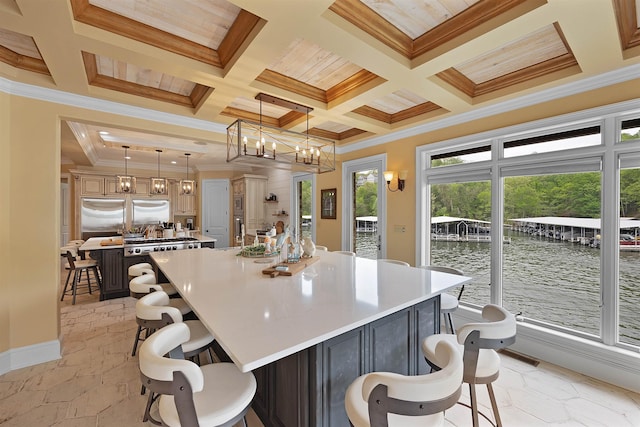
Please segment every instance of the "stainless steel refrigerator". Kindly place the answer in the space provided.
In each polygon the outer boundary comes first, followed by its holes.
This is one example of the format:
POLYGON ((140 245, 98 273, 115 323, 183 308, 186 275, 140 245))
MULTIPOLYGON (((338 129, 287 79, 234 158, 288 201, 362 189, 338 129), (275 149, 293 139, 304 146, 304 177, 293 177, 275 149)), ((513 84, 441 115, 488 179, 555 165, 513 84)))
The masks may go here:
POLYGON ((115 235, 120 231, 124 229, 126 221, 126 205, 124 199, 100 199, 82 198, 81 214, 82 234, 84 239, 95 236, 102 236, 115 235))

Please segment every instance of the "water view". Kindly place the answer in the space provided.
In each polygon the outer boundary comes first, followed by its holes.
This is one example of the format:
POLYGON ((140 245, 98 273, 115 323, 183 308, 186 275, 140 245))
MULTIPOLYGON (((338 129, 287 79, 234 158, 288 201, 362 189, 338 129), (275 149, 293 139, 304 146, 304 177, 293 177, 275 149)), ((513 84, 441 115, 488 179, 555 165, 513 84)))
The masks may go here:
MULTIPOLYGON (((569 328, 593 335, 599 336, 600 314, 600 250, 587 246, 532 236, 526 233, 512 232, 511 243, 504 246, 504 304, 506 308, 527 318, 569 328)), ((463 300, 481 306, 489 302, 490 288, 490 245, 486 243, 466 242, 432 241, 432 264, 460 268, 469 276, 473 277, 473 282, 465 287, 463 300)), ((635 315, 636 307, 640 306, 640 287, 637 281, 637 267, 640 263, 640 252, 620 252, 620 341, 640 346, 640 316, 635 315)), ((377 252, 375 233, 356 233, 357 256, 375 259, 377 252)))

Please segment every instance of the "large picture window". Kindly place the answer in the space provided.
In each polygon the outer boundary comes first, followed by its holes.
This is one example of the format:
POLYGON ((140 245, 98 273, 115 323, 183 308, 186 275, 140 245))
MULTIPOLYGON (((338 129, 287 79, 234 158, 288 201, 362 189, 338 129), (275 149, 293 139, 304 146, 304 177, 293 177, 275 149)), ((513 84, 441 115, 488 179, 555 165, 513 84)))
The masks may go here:
POLYGON ((418 150, 422 164, 421 179, 424 185, 419 204, 422 213, 417 227, 421 232, 418 259, 424 264, 457 266, 474 279, 466 288, 461 301, 462 308, 477 308, 489 302, 501 304, 516 315, 522 323, 534 326, 536 331, 547 331, 551 343, 554 332, 568 333, 585 340, 640 350, 640 321, 635 314, 640 300, 640 289, 637 285, 636 272, 640 257, 640 121, 634 116, 617 119, 609 115, 606 119, 581 117, 575 126, 564 120, 548 120, 549 127, 534 128, 529 124, 509 129, 510 134, 496 131, 473 142, 473 136, 423 147, 418 150))

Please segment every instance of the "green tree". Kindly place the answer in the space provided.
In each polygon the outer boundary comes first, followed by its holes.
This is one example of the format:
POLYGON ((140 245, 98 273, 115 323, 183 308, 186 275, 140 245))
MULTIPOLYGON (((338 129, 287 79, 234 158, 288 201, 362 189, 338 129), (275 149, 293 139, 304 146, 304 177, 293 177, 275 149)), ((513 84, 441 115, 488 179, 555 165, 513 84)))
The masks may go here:
POLYGON ((377 216, 377 197, 378 187, 376 183, 367 182, 356 189, 356 199, 355 216, 377 216))

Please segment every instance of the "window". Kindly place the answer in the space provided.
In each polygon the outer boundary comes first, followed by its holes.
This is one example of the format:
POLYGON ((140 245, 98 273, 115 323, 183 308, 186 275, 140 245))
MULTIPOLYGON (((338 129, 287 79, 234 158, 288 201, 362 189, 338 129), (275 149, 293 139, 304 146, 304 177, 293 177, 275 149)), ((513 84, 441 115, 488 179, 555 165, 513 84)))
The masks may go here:
POLYGON ((428 145, 418 149, 422 167, 419 178, 424 186, 419 193, 419 217, 417 227, 420 232, 418 262, 434 264, 451 264, 474 278, 462 297, 462 307, 481 306, 489 302, 501 304, 514 313, 525 324, 535 326, 535 334, 547 334, 549 344, 553 346, 555 334, 549 331, 569 333, 585 340, 640 350, 640 319, 636 314, 640 298, 640 289, 637 285, 637 267, 640 263, 640 218, 640 196, 640 120, 633 116, 622 120, 609 112, 605 118, 584 117, 587 113, 574 114, 584 126, 569 125, 566 117, 550 119, 537 129, 528 124, 510 128, 511 135, 498 130, 482 134, 483 142, 473 141, 473 135, 461 140, 428 145), (472 153, 469 148, 473 143, 477 148, 472 153), (485 162, 473 161, 479 155, 485 162), (480 244, 484 232, 486 242, 480 244))

